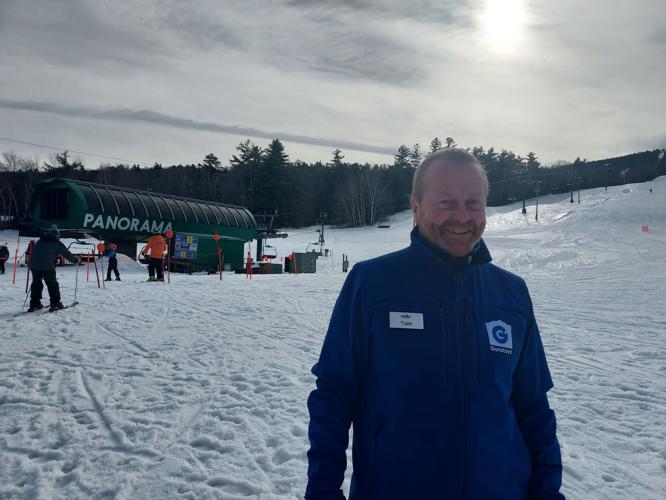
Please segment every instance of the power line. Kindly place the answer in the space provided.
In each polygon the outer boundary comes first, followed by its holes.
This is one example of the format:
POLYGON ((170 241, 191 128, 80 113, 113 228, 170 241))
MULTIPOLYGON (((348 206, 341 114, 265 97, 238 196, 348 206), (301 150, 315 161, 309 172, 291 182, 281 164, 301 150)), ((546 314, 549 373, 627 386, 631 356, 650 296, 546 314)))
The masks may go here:
POLYGON ((58 147, 23 141, 4 137, 0 137, 0 140, 43 148, 58 151, 67 151, 78 154, 122 162, 130 164, 137 164, 151 167, 151 164, 144 162, 134 161, 121 158, 80 151, 63 147, 58 147))

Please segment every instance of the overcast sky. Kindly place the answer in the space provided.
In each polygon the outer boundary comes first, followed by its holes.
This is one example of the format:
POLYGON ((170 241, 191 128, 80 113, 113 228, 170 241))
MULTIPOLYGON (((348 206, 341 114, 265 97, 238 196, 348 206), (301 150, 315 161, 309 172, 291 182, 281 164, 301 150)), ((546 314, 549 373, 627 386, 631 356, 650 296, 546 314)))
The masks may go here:
POLYGON ((507 148, 522 156, 533 150, 544 163, 580 158, 598 159, 666 146, 666 0, 192 0, 0 0, 0 151, 37 154, 44 160, 55 151, 37 145, 71 149, 91 168, 112 160, 82 154, 88 153, 140 163, 197 163, 210 151, 226 163, 238 143, 248 138, 263 147, 273 138, 281 138, 291 159, 328 161, 337 146, 349 161, 389 163, 400 144, 427 149, 431 138, 453 136, 459 145, 507 148))

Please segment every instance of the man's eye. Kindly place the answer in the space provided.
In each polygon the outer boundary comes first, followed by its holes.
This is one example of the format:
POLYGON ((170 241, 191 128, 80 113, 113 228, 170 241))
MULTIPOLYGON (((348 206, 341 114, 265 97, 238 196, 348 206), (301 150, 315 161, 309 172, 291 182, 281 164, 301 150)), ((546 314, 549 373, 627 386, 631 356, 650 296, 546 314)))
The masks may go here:
POLYGON ((438 207, 443 208, 447 208, 451 206, 451 201, 447 200, 442 200, 437 203, 438 207))
POLYGON ((482 206, 481 205, 480 201, 476 200, 469 200, 467 203, 467 207, 470 209, 476 210, 480 208, 482 206))

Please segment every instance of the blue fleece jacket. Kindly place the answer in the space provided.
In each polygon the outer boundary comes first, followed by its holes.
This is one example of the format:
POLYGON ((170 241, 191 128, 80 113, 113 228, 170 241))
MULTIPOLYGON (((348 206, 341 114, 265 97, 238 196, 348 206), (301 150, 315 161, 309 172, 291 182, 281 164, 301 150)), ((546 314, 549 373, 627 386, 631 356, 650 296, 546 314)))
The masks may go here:
POLYGON ((563 499, 559 492, 562 468, 554 414, 545 395, 552 385, 528 290, 522 279, 490 263, 490 255, 482 240, 467 259, 449 258, 421 238, 415 228, 409 248, 355 265, 350 273, 337 300, 318 363, 312 368, 318 383, 308 400, 310 449, 306 499, 341 499, 349 428, 353 424, 353 471, 349 500, 434 499, 563 499))

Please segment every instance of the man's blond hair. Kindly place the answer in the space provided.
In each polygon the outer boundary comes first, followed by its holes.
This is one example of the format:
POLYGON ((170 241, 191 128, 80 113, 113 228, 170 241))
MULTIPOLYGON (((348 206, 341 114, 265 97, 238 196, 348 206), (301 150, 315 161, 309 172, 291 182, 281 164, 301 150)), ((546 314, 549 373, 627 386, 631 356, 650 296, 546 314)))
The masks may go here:
POLYGON ((445 148, 436 151, 427 156, 420 164, 415 171, 413 178, 411 196, 420 202, 423 194, 423 178, 428 168, 435 163, 445 164, 450 163, 463 166, 477 167, 482 175, 485 191, 485 196, 487 197, 489 189, 488 179, 485 170, 477 158, 467 150, 459 148, 445 148))

